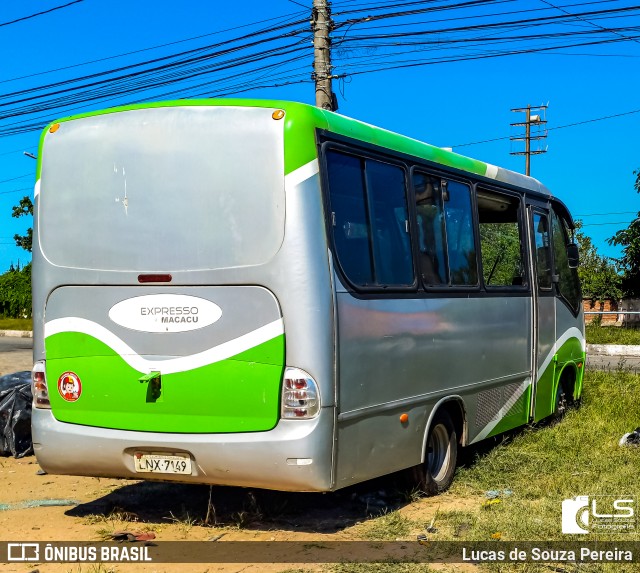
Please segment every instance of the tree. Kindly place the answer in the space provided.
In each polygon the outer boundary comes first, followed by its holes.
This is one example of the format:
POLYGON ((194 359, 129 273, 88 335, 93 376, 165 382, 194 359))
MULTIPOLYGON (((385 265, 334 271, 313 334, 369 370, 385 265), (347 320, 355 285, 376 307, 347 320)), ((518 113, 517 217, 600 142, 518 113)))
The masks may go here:
POLYGON ((31 288, 31 264, 29 263, 23 268, 13 266, 5 273, 0 276, 0 316, 19 318, 25 318, 31 316, 32 297, 31 288))
POLYGON ((610 258, 600 255, 592 242, 591 238, 584 234, 581 221, 576 221, 576 230, 575 237, 580 251, 580 264, 578 270, 584 298, 589 298, 593 302, 602 302, 609 299, 618 301, 623 295, 621 288, 621 278, 615 265, 610 258))
MULTIPOLYGON (((622 286, 627 296, 640 297, 640 211, 635 219, 631 222, 628 228, 619 231, 612 237, 608 241, 609 245, 622 246, 622 256, 618 261, 624 273, 622 281, 622 286)), ((639 194, 640 192, 640 169, 633 172, 636 177, 634 187, 639 194)))
MULTIPOLYGON (((24 216, 33 216, 33 204, 31 200, 27 195, 20 200, 18 205, 13 207, 12 217, 18 218, 24 216)), ((14 237, 17 246, 21 247, 29 252, 32 252, 32 242, 33 228, 28 228, 26 235, 15 234, 14 237)))

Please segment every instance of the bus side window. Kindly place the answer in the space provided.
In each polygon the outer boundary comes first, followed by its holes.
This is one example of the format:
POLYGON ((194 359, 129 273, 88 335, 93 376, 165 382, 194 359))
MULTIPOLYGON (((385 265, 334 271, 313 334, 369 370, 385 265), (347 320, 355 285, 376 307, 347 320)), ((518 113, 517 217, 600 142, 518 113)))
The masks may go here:
POLYGON ((413 177, 416 205, 419 253, 419 262, 424 283, 428 286, 448 285, 457 286, 477 286, 478 278, 471 201, 471 191, 469 185, 451 180, 416 172, 413 177))
POLYGON ((483 275, 485 286, 492 287, 520 286, 524 285, 524 268, 521 245, 523 245, 518 215, 520 202, 516 197, 496 193, 484 190, 478 190, 478 207, 483 275))
POLYGON ((340 266, 351 282, 358 285, 370 285, 373 281, 370 233, 370 229, 365 200, 364 173, 364 161, 354 156, 328 151, 327 156, 328 174, 333 232, 336 251, 340 266))
POLYGON ((436 286, 448 283, 444 249, 445 241, 444 218, 442 204, 442 196, 440 184, 440 178, 430 176, 420 173, 414 173, 413 182, 415 193, 417 221, 419 258, 420 271, 425 284, 429 286, 436 286))
POLYGON ((569 233, 565 221, 558 216, 554 210, 551 215, 552 235, 552 241, 556 274, 558 275, 558 288, 561 296, 576 314, 579 310, 581 302, 581 292, 577 268, 570 268, 568 259, 567 246, 570 242, 569 237, 569 233))
POLYGON ((414 283, 413 262, 408 227, 408 215, 404 169, 372 159, 361 158, 331 150, 326 153, 331 210, 331 221, 337 257, 343 272, 353 284, 361 286, 408 286, 414 283))
POLYGON ((410 237, 408 231, 408 213, 404 170, 396 166, 369 159, 366 159, 366 179, 374 247, 374 266, 376 283, 382 285, 412 285, 414 276, 410 237), (399 219, 403 224, 398 225, 399 219))
POLYGON ((535 261, 538 289, 545 290, 551 290, 552 283, 551 280, 551 267, 550 244, 549 225, 547 215, 534 212, 533 218, 535 246, 536 251, 535 255, 536 261, 535 261))
POLYGON ((451 286, 477 286, 478 278, 471 200, 471 191, 469 185, 455 181, 446 181, 446 191, 443 195, 446 218, 446 231, 448 258, 451 286))

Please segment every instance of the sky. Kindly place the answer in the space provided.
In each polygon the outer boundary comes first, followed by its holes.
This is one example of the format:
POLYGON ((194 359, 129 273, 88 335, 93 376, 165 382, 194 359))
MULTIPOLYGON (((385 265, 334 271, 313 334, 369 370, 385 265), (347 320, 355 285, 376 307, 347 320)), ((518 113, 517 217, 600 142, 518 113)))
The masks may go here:
MULTIPOLYGON (((334 85, 339 113, 515 171, 524 172, 524 157, 509 154, 523 147, 508 140, 522 131, 509 125, 525 116, 510 109, 548 104, 546 153, 532 157, 530 173, 566 203, 602 255, 617 257, 621 250, 607 245, 607 239, 634 219, 640 209, 640 197, 633 188, 640 157, 636 142, 640 127, 637 72, 640 43, 640 10, 624 10, 635 5, 625 0, 565 1, 521 0, 462 0, 387 1, 335 0, 332 5, 334 23, 333 40, 334 85), (496 25, 514 21, 507 30, 496 25)), ((27 0, 3 3, 0 13, 0 48, 3 58, 0 79, 0 273, 12 264, 29 262, 30 254, 15 245, 12 237, 32 226, 29 218, 11 218, 12 207, 25 195, 33 195, 36 162, 22 152, 37 153, 39 129, 55 118, 130 102, 219 95, 315 102, 309 22, 311 0, 245 0, 242 4, 201 0, 170 2, 163 0, 27 0), (92 75, 158 58, 175 66, 162 72, 165 83, 178 80, 171 70, 183 70, 183 81, 131 93, 145 76, 136 76, 100 95, 96 101, 79 101, 110 83, 42 97, 48 93, 115 77, 105 74, 71 84, 76 77, 92 75), (255 44, 180 69, 177 61, 212 53, 211 45, 263 30, 241 42, 255 44), (230 60, 250 54, 247 64, 205 74, 204 64, 230 60), (292 35, 264 42, 288 32, 292 35)), ((118 74, 146 68, 129 67, 118 74)))

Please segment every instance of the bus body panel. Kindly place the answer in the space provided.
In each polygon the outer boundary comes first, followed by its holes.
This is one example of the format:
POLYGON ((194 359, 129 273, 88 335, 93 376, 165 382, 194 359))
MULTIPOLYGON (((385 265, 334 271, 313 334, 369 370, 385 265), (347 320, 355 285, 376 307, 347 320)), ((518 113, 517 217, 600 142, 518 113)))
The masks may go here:
POLYGON ((338 427, 338 485, 346 485, 419 464, 428 417, 435 405, 446 397, 461 396, 467 418, 469 442, 491 434, 497 425, 513 427, 526 423, 528 418, 527 391, 531 382, 531 299, 527 296, 448 298, 444 295, 416 298, 358 298, 345 291, 337 293, 340 389, 338 427), (409 415, 409 423, 401 423, 400 416, 403 412, 409 415))
POLYGON ((268 432, 217 434, 178 434, 107 429, 66 423, 56 420, 49 410, 33 409, 33 432, 34 450, 40 466, 50 474, 78 475, 138 479, 148 477, 169 481, 257 487, 287 491, 327 491, 332 489, 331 466, 325 460, 331 460, 333 441, 333 408, 323 408, 319 418, 304 421, 281 420, 275 428, 268 432), (137 452, 150 453, 188 453, 192 460, 192 475, 140 474, 135 471, 133 457, 137 452))
MULTIPOLYGON (((70 357, 55 344, 55 338, 45 339, 45 323, 74 318, 98 321, 98 315, 111 332, 147 360, 162 362, 183 359, 244 335, 242 322, 256 326, 273 318, 280 320, 287 337, 283 360, 273 360, 273 348, 267 352, 271 357, 246 356, 241 365, 248 371, 272 369, 267 378, 272 382, 277 368, 278 388, 265 398, 270 405, 270 421, 257 431, 241 422, 244 406, 242 391, 238 391, 232 415, 237 419, 225 429, 219 423, 199 415, 200 422, 183 427, 193 403, 204 414, 206 403, 197 392, 215 380, 215 376, 196 376, 189 383, 189 397, 182 401, 184 413, 174 408, 174 421, 168 424, 148 418, 142 429, 132 408, 126 415, 139 431, 106 427, 124 425, 116 413, 103 412, 100 420, 92 420, 88 413, 81 421, 71 414, 66 423, 55 418, 65 416, 57 403, 51 411, 38 411, 33 419, 35 451, 39 461, 53 473, 139 478, 146 476, 134 473, 128 452, 135 450, 188 452, 194 460, 193 476, 158 475, 158 479, 241 485, 305 491, 325 491, 333 488, 333 446, 335 393, 333 307, 328 245, 324 231, 324 213, 318 178, 318 162, 314 157, 285 174, 284 155, 314 134, 304 115, 286 122, 273 120, 269 109, 259 109, 258 116, 242 111, 250 119, 243 129, 253 128, 257 138, 265 122, 278 128, 280 140, 266 147, 259 157, 248 157, 237 145, 228 147, 242 151, 243 164, 235 160, 236 168, 251 173, 256 161, 281 175, 261 183, 273 186, 283 195, 277 206, 283 227, 277 251, 266 260, 240 266, 187 268, 159 268, 173 276, 170 285, 140 285, 137 275, 159 271, 154 265, 129 270, 99 263, 105 259, 95 256, 96 265, 60 266, 47 258, 39 247, 40 227, 47 224, 48 211, 41 212, 43 193, 57 193, 56 187, 47 183, 47 161, 42 170, 41 192, 35 197, 34 300, 34 360, 61 361, 59 365, 48 365, 50 391, 57 393, 55 377, 70 357), (167 292, 187 296, 196 293, 222 307, 222 318, 204 329, 174 333, 142 333, 117 324, 108 318, 108 310, 124 300, 167 292), (283 364, 298 367, 309 373, 318 383, 322 408, 317 420, 290 421, 280 419, 279 405, 274 413, 274 397, 279 400, 283 364), (226 304, 211 293, 228 292, 227 301, 232 308, 224 331, 215 329, 223 324, 226 304), (89 295, 78 295, 92 290, 108 299, 100 303, 89 295), (262 292, 254 302, 241 295, 243 291, 262 292), (78 455, 70 453, 69 444, 78 444, 78 455), (89 464, 88 454, 97 452, 101 455, 89 464)), ((136 408, 163 406, 161 402, 146 403, 136 371, 136 408)), ((176 245, 162 241, 162 219, 154 220, 160 235, 151 245, 173 250, 176 245)), ((229 130, 222 108, 214 106, 219 123, 217 131, 229 130)), ((207 262, 206 249, 200 249, 197 260, 207 262)), ((49 137, 44 136, 43 157, 47 157, 49 137)), ((256 224, 255 233, 259 240, 264 228, 256 224)), ((118 216, 128 217, 120 201, 118 216)), ((198 208, 200 192, 194 197, 193 208, 198 208)), ((129 215, 135 198, 129 192, 129 215)), ((100 368, 87 354, 86 362, 100 368)), ((184 232, 199 232, 197 228, 186 227, 184 232)), ((157 152, 161 142, 154 142, 152 148, 157 152)), ((248 392, 256 398, 259 393, 249 388, 248 392)), ((69 207, 73 206, 67 197, 62 202, 69 207)), ((249 421, 253 412, 244 411, 249 421)), ((74 249, 83 243, 73 242, 74 249)))
POLYGON ((56 289, 49 298, 46 309, 45 340, 47 378, 52 383, 65 384, 64 377, 78 376, 80 395, 67 401, 54 387, 50 395, 54 415, 61 421, 100 427, 134 430, 187 433, 265 431, 275 427, 279 416, 280 383, 284 366, 284 336, 279 306, 273 295, 264 288, 245 286, 191 287, 162 287, 69 286, 56 289), (141 381, 150 372, 158 373, 157 380, 141 381))

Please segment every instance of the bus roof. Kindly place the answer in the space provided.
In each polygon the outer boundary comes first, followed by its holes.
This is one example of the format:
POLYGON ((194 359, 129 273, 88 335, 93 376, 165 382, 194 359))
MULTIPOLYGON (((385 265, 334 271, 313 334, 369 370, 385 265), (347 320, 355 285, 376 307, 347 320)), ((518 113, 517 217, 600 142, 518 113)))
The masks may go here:
MULTIPOLYGON (((218 99, 188 99, 153 102, 116 107, 67 117, 55 121, 49 125, 99 115, 149 108, 184 106, 208 106, 263 107, 284 109, 287 115, 285 126, 285 173, 289 173, 317 157, 315 138, 308 135, 319 129, 381 147, 500 182, 519 187, 550 198, 550 191, 537 180, 519 173, 474 159, 345 116, 306 104, 280 100, 264 100, 225 98, 218 99)), ((50 126, 43 131, 39 146, 43 145, 44 137, 50 126)), ((41 163, 39 159, 36 178, 40 177, 41 163)))

